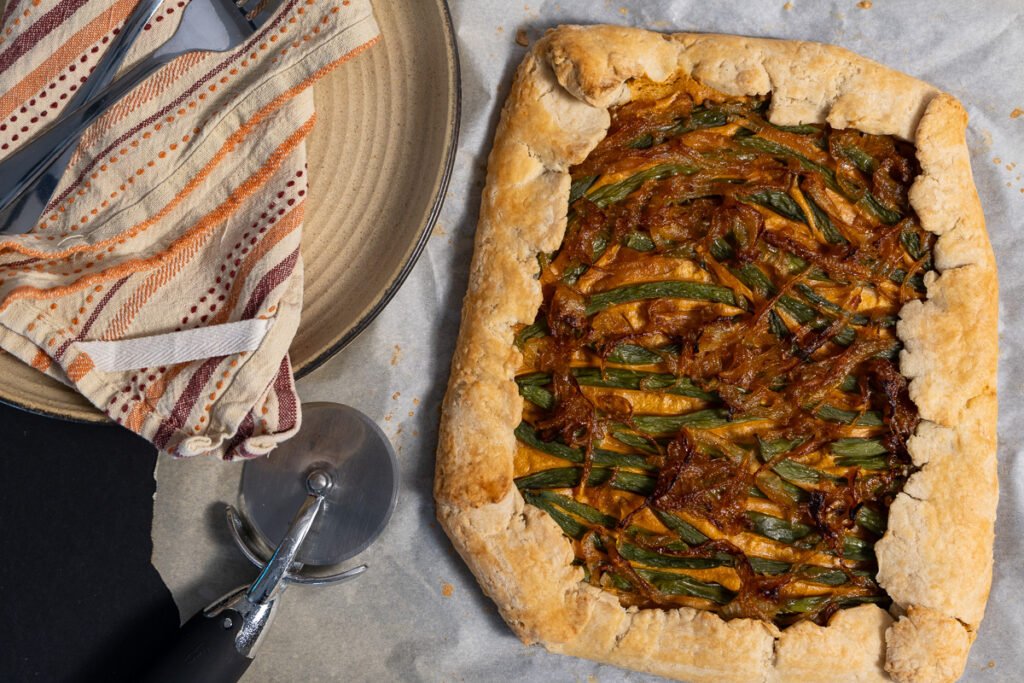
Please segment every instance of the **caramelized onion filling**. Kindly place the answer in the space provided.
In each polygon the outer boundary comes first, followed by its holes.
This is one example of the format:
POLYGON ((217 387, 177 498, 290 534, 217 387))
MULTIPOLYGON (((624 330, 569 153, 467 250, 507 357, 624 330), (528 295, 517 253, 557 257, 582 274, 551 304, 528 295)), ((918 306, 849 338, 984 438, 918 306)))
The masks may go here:
POLYGON ((567 232, 558 251, 538 256, 544 299, 535 323, 516 330, 523 361, 516 378, 525 404, 515 468, 517 485, 527 502, 547 511, 571 540, 587 581, 615 593, 624 605, 670 608, 684 605, 716 611, 725 618, 754 617, 785 625, 807 618, 824 624, 837 609, 867 602, 888 603, 877 582, 873 543, 884 533, 889 506, 913 469, 906 445, 920 420, 898 366, 897 315, 903 303, 925 297, 924 273, 932 268, 933 236, 922 229, 906 196, 918 170, 912 146, 896 139, 818 125, 776 126, 767 121, 768 98, 730 98, 682 77, 668 84, 633 83, 634 100, 613 110, 608 136, 573 170, 567 232))

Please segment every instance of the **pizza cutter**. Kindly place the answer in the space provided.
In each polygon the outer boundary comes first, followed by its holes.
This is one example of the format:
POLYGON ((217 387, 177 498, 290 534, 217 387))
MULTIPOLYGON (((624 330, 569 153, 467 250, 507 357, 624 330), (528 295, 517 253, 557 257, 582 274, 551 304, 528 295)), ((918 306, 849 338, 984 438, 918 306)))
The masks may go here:
POLYGON ((338 572, 337 566, 361 553, 382 533, 395 507, 398 487, 398 469, 394 450, 384 433, 370 418, 353 408, 335 403, 311 403, 303 405, 303 425, 298 434, 265 457, 250 460, 243 466, 241 482, 241 512, 227 506, 227 520, 236 546, 261 570, 253 582, 233 590, 191 618, 180 630, 178 640, 143 680, 153 682, 212 682, 237 681, 250 665, 277 608, 281 594, 289 584, 322 585, 351 580, 366 571, 366 564, 338 572))

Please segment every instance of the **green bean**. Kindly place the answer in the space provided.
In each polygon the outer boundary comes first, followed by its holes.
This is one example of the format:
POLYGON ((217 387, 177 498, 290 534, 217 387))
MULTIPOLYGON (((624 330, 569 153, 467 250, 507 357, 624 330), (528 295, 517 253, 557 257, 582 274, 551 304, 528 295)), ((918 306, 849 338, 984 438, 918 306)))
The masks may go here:
POLYGON ((635 149, 647 149, 654 145, 654 139, 652 133, 647 133, 629 142, 628 147, 635 149))
POLYGON ((792 439, 762 440, 758 437, 758 445, 762 462, 766 462, 776 456, 789 451, 802 443, 803 439, 792 439))
POLYGON ((562 282, 568 285, 574 285, 582 274, 585 273, 588 268, 585 264, 580 263, 576 263, 565 270, 560 278, 562 282))
POLYGON ((867 152, 853 145, 837 145, 837 151, 852 162, 862 172, 868 175, 873 174, 877 167, 877 161, 867 152))
MULTIPOLYGON (((660 363, 663 359, 661 355, 655 351, 647 349, 638 345, 626 343, 622 343, 615 347, 611 354, 608 355, 607 360, 611 362, 627 365, 647 365, 660 363)), ((664 353, 669 353, 673 354, 678 353, 678 348, 670 346, 660 350, 664 353)))
POLYGON ((841 607, 847 607, 859 604, 885 602, 888 598, 883 595, 845 596, 834 596, 823 595, 790 599, 784 603, 780 612, 790 614, 815 612, 832 602, 841 607))
POLYGON ((812 528, 799 522, 792 522, 753 511, 749 511, 745 514, 750 521, 755 532, 770 539, 790 545, 811 534, 812 528))
MULTIPOLYGON (((845 315, 849 312, 816 292, 810 286, 803 284, 798 284, 794 287, 805 299, 825 310, 840 316, 845 315)), ((862 326, 870 323, 870 318, 861 314, 855 313, 850 316, 851 324, 862 326)))
POLYGON ((670 530, 675 533, 686 543, 690 545, 698 545, 709 540, 708 537, 693 526, 681 518, 671 513, 659 509, 652 506, 651 509, 657 518, 670 530))
POLYGON ((724 604, 730 601, 735 594, 719 584, 700 581, 685 574, 678 574, 641 569, 636 572, 644 579, 656 587, 660 592, 671 595, 682 595, 705 599, 720 604, 724 604))
POLYGON ((601 208, 621 201, 649 180, 659 180, 678 175, 691 175, 699 171, 699 168, 691 165, 666 163, 654 166, 639 172, 619 182, 603 186, 593 191, 588 195, 588 199, 601 208))
POLYGON ((744 264, 744 265, 732 271, 742 282, 761 296, 767 298, 773 296, 776 291, 775 287, 761 269, 752 264, 744 264))
POLYGON ((637 251, 646 252, 654 250, 656 246, 652 239, 645 233, 635 231, 626 235, 623 241, 624 246, 637 251))
POLYGON ((519 386, 519 393, 529 402, 545 410, 549 410, 554 407, 555 399, 552 393, 543 387, 531 384, 520 385, 519 386))
POLYGON ((889 452, 879 439, 861 438, 844 438, 836 441, 830 445, 830 449, 833 455, 841 457, 867 457, 884 454, 889 452))
POLYGON ((789 331, 779 315, 772 309, 768 314, 769 327, 773 334, 780 339, 784 339, 789 335, 789 331))
POLYGON ((850 560, 859 561, 869 561, 874 559, 874 555, 873 544, 858 537, 852 536, 846 536, 844 540, 843 557, 850 560))
MULTIPOLYGON (((613 488, 642 495, 649 495, 653 490, 657 479, 646 475, 596 466, 591 471, 586 484, 592 486, 608 483, 613 488)), ((521 489, 548 488, 570 488, 580 484, 581 469, 576 467, 568 467, 543 470, 515 479, 515 484, 521 489)))
POLYGON ((675 376, 667 373, 655 373, 613 368, 607 368, 602 372, 600 368, 581 367, 571 369, 580 385, 614 388, 621 388, 650 391, 664 390, 664 393, 686 396, 706 400, 713 400, 716 396, 700 389, 688 378, 675 376))
POLYGON ((838 182, 834 171, 827 167, 812 161, 800 153, 781 144, 752 135, 747 136, 738 136, 734 138, 740 146, 757 150, 778 157, 792 158, 807 170, 818 173, 829 188, 841 193, 874 217, 884 223, 892 225, 899 221, 903 217, 898 213, 884 206, 868 191, 864 191, 862 196, 858 198, 855 193, 844 187, 838 182))
POLYGON ((515 336, 515 344, 518 348, 522 349, 529 340, 546 336, 550 334, 547 324, 543 321, 538 321, 521 329, 515 336))
POLYGON ((583 524, 548 501, 545 500, 535 493, 528 491, 521 491, 523 497, 526 502, 548 513, 552 518, 562 529, 566 535, 577 540, 581 539, 588 530, 583 524))
POLYGON ((647 149, 671 137, 702 128, 718 127, 724 125, 728 122, 728 115, 720 109, 699 108, 693 110, 690 115, 679 119, 672 125, 661 129, 658 139, 651 133, 646 133, 630 141, 627 146, 634 149, 647 149))
POLYGON ((691 110, 688 126, 677 132, 689 132, 695 129, 717 127, 728 124, 728 113, 718 108, 702 107, 691 110))
POLYGON ((570 187, 569 203, 570 205, 580 198, 585 195, 586 191, 592 186, 597 179, 595 174, 590 176, 584 176, 573 180, 570 187))
POLYGON ((605 514, 593 507, 566 496, 549 491, 542 491, 533 492, 535 496, 557 506, 570 513, 592 524, 611 529, 618 527, 619 520, 612 516, 605 514))
POLYGON ((759 573, 773 575, 781 574, 791 569, 791 564, 785 562, 756 557, 748 557, 747 560, 753 570, 759 573))
POLYGON ((815 124, 780 125, 770 124, 774 127, 780 130, 802 135, 820 135, 822 131, 819 125, 815 124))
POLYGON ((885 533, 887 526, 887 516, 867 506, 861 506, 855 515, 855 521, 863 528, 875 534, 880 535, 885 533))
POLYGON ((793 505, 807 500, 808 494, 802 489, 783 479, 773 472, 764 470, 758 473, 756 479, 757 485, 760 489, 775 494, 772 498, 776 500, 780 498, 784 499, 793 505))
POLYGON ((824 480, 835 479, 827 474, 815 469, 794 461, 786 459, 775 464, 771 469, 784 479, 797 484, 816 484, 824 480))
POLYGON ((545 441, 541 440, 536 430, 524 420, 514 430, 515 437, 524 444, 534 449, 562 459, 577 463, 583 462, 583 454, 580 450, 556 441, 545 441))
POLYGON ((812 212, 815 224, 828 243, 835 244, 843 244, 848 243, 846 239, 835 227, 832 223, 830 217, 809 197, 805 198, 812 212))
POLYGON ((725 240, 720 237, 717 237, 712 240, 710 251, 711 255, 718 261, 724 261, 730 258, 735 254, 732 248, 725 240))
POLYGON ((884 423, 881 414, 876 411, 866 411, 863 413, 841 409, 837 407, 829 405, 824 405, 816 411, 816 415, 820 418, 827 421, 858 426, 882 426, 884 423))
POLYGON ((840 596, 819 595, 790 599, 784 603, 780 612, 789 614, 808 613, 817 611, 830 603, 834 603, 840 607, 848 607, 860 604, 885 602, 888 598, 884 595, 840 596))
POLYGON ((551 381, 551 375, 543 372, 534 372, 518 376, 515 379, 516 383, 521 386, 527 385, 538 386, 543 386, 549 384, 551 381))
POLYGON ((921 259, 924 255, 921 249, 920 238, 917 232, 910 229, 904 229, 901 233, 901 242, 908 254, 916 261, 921 259))
POLYGON ((801 325, 810 323, 815 320, 820 327, 827 326, 826 319, 818 314, 814 309, 801 301, 787 295, 779 297, 779 305, 801 325))
POLYGON ((724 303, 735 307, 744 308, 746 302, 738 299, 732 289, 719 285, 682 281, 664 281, 643 283, 634 285, 627 285, 592 295, 586 309, 587 315, 592 315, 614 305, 633 301, 663 298, 677 298, 724 303))
POLYGON ((618 551, 623 557, 631 562, 650 567, 678 569, 697 569, 718 567, 729 563, 729 559, 724 559, 709 557, 686 557, 667 555, 648 550, 629 543, 624 543, 618 546, 618 551))
POLYGON ((832 586, 836 586, 844 584, 848 582, 848 577, 842 570, 831 569, 820 567, 805 567, 798 572, 799 576, 803 579, 817 583, 832 586))
POLYGON ((831 596, 824 595, 789 599, 782 604, 780 611, 783 613, 806 613, 813 612, 824 606, 831 600, 831 596))
POLYGON ((902 219, 902 214, 885 206, 875 197, 869 192, 865 191, 862 199, 857 204, 883 223, 890 225, 894 225, 902 219))
POLYGON ((908 279, 906 271, 899 269, 893 269, 888 276, 889 280, 897 284, 903 284, 905 279, 908 286, 915 290, 922 293, 926 291, 923 274, 918 273, 908 279))
POLYGON ((649 434, 673 434, 683 427, 688 427, 698 429, 710 429, 730 423, 726 409, 705 409, 681 415, 637 415, 632 417, 632 422, 639 431, 649 434))
POLYGON ((878 456, 870 457, 837 457, 834 459, 837 466, 844 467, 856 467, 866 470, 885 470, 888 466, 888 459, 878 456))
MULTIPOLYGON (((525 422, 521 422, 515 431, 515 435, 519 441, 530 447, 553 456, 575 463, 582 463, 584 459, 583 451, 556 441, 546 442, 540 439, 535 429, 525 422)), ((601 466, 616 467, 624 467, 649 471, 657 469, 655 465, 647 461, 643 456, 618 452, 602 449, 594 449, 591 458, 593 464, 601 466)))
POLYGON ((788 194, 780 190, 767 189, 742 197, 742 199, 765 207, 786 218, 793 221, 808 224, 807 218, 798 203, 788 194))
POLYGON ((827 167, 812 161, 798 152, 779 143, 752 135, 738 135, 734 139, 740 146, 759 151, 774 156, 794 159, 806 169, 818 173, 823 176, 825 183, 833 190, 839 190, 833 171, 827 167))
POLYGON ((656 445, 652 444, 649 439, 638 435, 627 432, 619 431, 614 431, 611 436, 616 440, 625 445, 632 447, 645 453, 656 454, 660 452, 656 445))

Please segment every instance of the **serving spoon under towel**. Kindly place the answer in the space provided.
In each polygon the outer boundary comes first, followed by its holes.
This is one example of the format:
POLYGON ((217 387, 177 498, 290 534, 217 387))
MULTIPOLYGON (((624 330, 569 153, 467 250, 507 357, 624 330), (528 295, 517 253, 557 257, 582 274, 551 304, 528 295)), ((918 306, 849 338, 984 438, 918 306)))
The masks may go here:
MULTIPOLYGON (((154 72, 177 57, 196 51, 224 52, 240 46, 268 21, 283 0, 230 0, 190 0, 177 29, 170 39, 110 85, 109 80, 117 70, 134 36, 126 35, 120 46, 121 52, 112 56, 108 53, 100 63, 109 62, 103 74, 107 82, 95 81, 87 97, 77 96, 78 108, 69 107, 55 123, 0 163, 0 234, 22 234, 35 227, 67 166, 81 136, 92 122, 154 72), (104 84, 109 86, 97 92, 104 84)), ((134 32, 135 37, 159 5, 159 0, 143 0, 144 12, 133 14, 123 33, 134 32)))

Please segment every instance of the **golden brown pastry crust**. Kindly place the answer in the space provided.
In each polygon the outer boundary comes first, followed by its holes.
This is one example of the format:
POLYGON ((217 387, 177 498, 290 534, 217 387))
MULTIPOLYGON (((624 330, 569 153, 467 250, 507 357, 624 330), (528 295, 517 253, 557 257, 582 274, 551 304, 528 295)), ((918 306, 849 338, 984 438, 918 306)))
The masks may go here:
POLYGON ((613 26, 564 26, 550 32, 533 46, 520 66, 500 119, 489 161, 468 291, 442 417, 435 484, 438 517, 454 544, 513 630, 527 643, 540 642, 551 650, 688 681, 820 681, 823 670, 834 681, 946 681, 959 677, 982 615, 990 584, 997 485, 995 462, 996 279, 994 262, 964 143, 966 116, 958 101, 933 87, 834 46, 718 35, 664 34, 613 26), (713 613, 690 609, 642 610, 621 607, 616 597, 584 582, 562 531, 544 512, 525 504, 512 482, 514 430, 523 409, 513 376, 520 359, 513 342, 514 325, 531 323, 541 300, 536 253, 557 249, 565 230, 570 166, 581 162, 607 132, 610 106, 628 101, 631 77, 663 80, 680 70, 732 96, 773 93, 769 118, 778 125, 815 122, 904 138, 916 144, 922 171, 909 196, 924 228, 939 236, 926 300, 904 306, 897 332, 905 344, 900 363, 923 421, 909 448, 918 470, 892 506, 888 530, 877 546, 879 581, 893 599, 893 616, 872 604, 839 611, 826 628, 805 622, 781 632, 770 623, 747 619, 723 620, 713 613))

